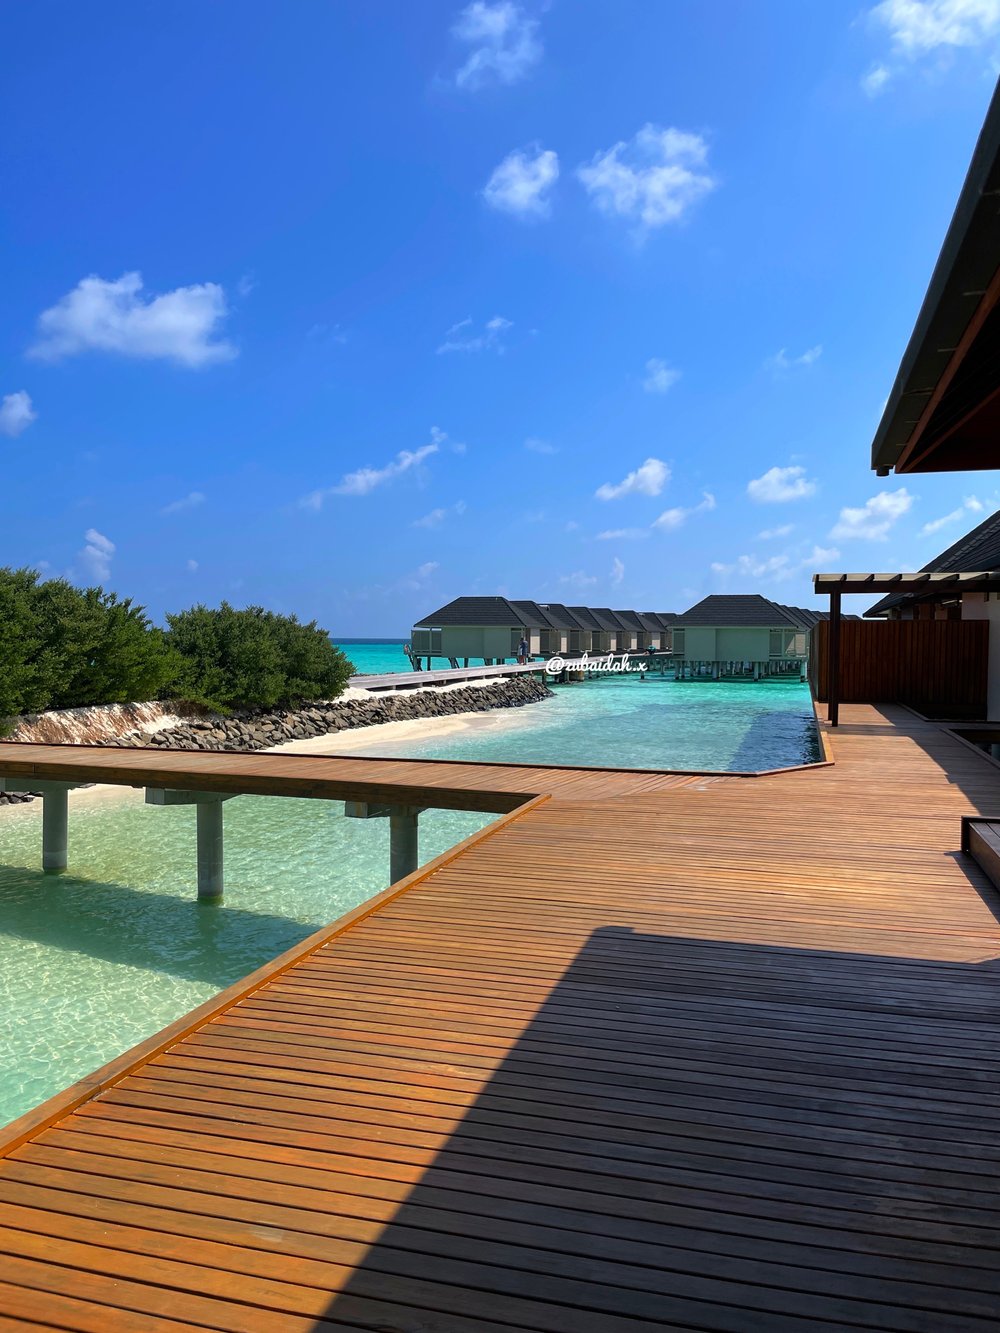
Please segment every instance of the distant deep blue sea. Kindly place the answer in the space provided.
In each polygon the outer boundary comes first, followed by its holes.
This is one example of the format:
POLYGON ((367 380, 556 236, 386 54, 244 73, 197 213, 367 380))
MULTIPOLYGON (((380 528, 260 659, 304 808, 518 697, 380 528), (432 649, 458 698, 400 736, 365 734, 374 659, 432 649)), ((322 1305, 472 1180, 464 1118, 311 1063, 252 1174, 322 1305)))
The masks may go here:
POLYGON ((345 639, 334 638, 333 642, 341 649, 354 665, 357 674, 372 674, 407 671, 413 670, 403 650, 406 639, 377 639, 373 638, 345 639))

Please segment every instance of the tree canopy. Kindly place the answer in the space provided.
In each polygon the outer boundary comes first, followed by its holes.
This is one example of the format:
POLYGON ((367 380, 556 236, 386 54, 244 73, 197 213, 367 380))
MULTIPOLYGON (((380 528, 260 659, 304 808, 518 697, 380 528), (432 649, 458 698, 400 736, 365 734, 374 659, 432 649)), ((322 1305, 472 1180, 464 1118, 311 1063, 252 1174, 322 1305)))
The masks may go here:
POLYGON ((238 610, 224 602, 218 609, 200 605, 167 617, 169 629, 157 628, 140 605, 97 587, 80 589, 61 578, 43 580, 36 570, 0 568, 0 724, 26 712, 175 697, 221 711, 292 705, 314 699, 337 697, 354 668, 318 625, 253 607, 238 610))
POLYGON ((183 662, 177 689, 182 697, 222 711, 289 705, 315 699, 332 699, 342 692, 354 668, 343 653, 331 643, 328 633, 313 621, 303 625, 295 616, 280 615, 256 606, 238 610, 224 601, 217 609, 200 605, 168 617, 167 641, 183 662))

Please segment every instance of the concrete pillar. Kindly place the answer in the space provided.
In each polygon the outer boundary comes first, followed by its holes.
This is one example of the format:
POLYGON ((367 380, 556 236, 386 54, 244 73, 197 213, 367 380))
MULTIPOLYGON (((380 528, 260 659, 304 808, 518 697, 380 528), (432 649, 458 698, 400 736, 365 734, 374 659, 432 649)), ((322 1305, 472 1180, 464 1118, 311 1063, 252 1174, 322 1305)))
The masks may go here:
POLYGON ((63 787, 46 790, 42 797, 43 806, 42 825, 42 862, 44 873, 62 873, 68 866, 68 789, 63 787))
POLYGON ((197 881, 199 903, 221 903, 223 899, 224 880, 223 875, 223 803, 233 797, 220 793, 202 792, 183 790, 146 788, 145 799, 147 804, 161 806, 196 805, 197 881))
POLYGON ((390 883, 394 883, 417 870, 419 864, 418 845, 418 811, 407 807, 393 808, 389 815, 390 833, 390 883))
POLYGON ((197 803, 196 808, 197 830, 197 872, 198 902, 219 903, 223 902, 224 881, 223 870, 224 866, 223 801, 216 800, 197 803))

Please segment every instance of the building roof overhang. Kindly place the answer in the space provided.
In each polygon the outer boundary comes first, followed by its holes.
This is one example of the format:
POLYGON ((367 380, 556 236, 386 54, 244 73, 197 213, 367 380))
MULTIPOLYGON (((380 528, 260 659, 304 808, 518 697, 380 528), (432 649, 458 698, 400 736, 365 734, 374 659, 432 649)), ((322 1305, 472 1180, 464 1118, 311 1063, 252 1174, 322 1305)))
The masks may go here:
POLYGON ((879 474, 990 469, 1000 466, 1000 84, 994 93, 946 238, 872 445, 872 466, 879 474))

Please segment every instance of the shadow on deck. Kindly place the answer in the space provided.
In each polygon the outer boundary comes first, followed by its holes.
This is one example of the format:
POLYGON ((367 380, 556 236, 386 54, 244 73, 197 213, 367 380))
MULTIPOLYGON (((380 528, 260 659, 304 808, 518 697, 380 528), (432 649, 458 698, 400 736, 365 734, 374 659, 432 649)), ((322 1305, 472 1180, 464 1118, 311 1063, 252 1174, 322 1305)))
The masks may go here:
POLYGON ((561 1333, 615 1333, 639 1329, 806 1330, 823 1321, 884 1329, 985 1330, 1000 1321, 1000 1279, 991 1252, 1000 1240, 1000 1111, 996 1098, 1000 1058, 989 1034, 1000 1014, 1000 961, 976 965, 691 940, 606 927, 595 931, 512 1048, 506 1049, 498 998, 464 995, 461 1013, 429 996, 423 1030, 437 1037, 425 1058, 447 1061, 445 1085, 462 1086, 462 1065, 502 1055, 488 1083, 324 1315, 317 1327, 457 1330, 514 1327, 561 1333))

